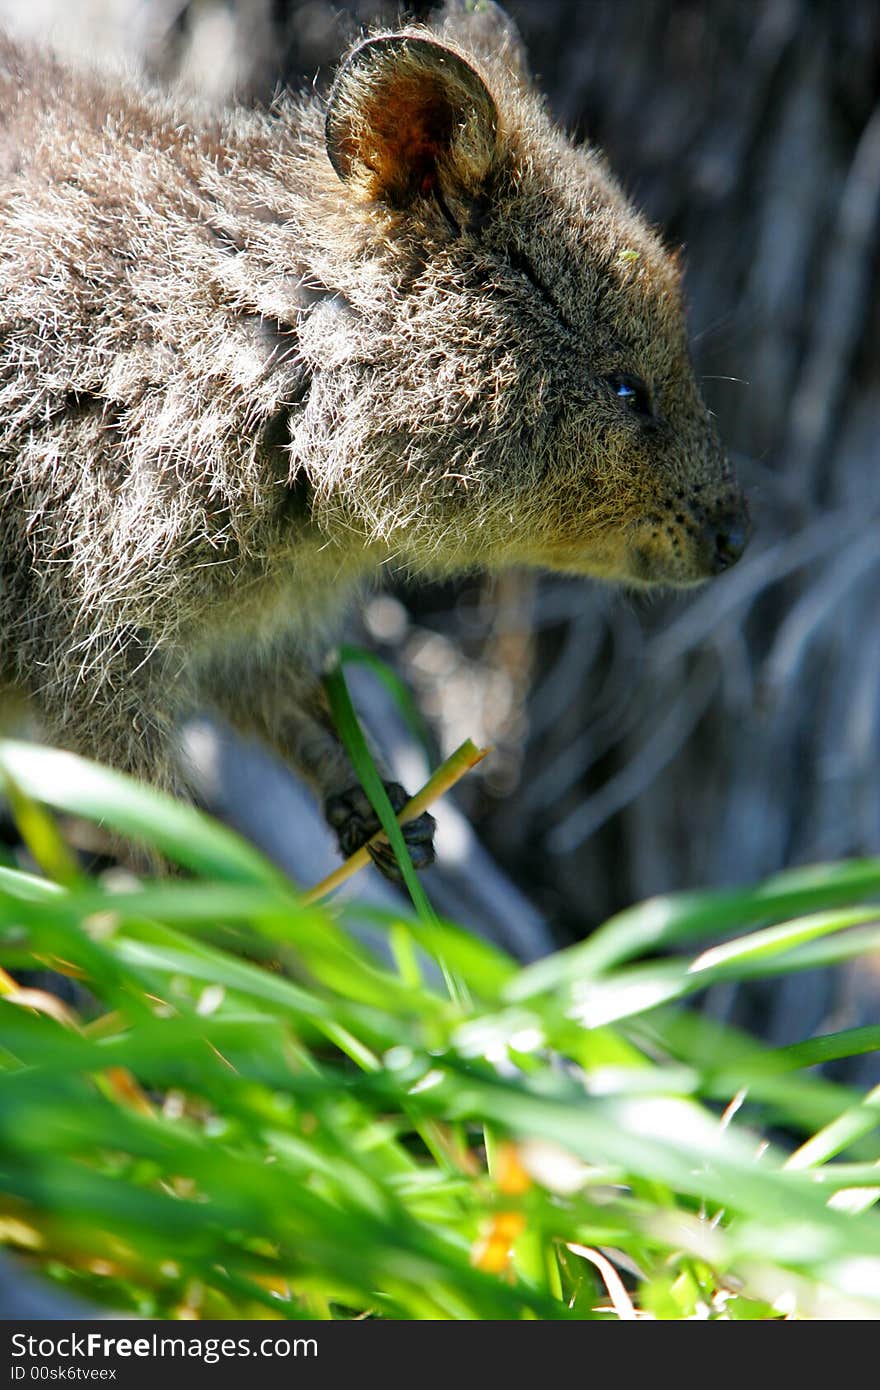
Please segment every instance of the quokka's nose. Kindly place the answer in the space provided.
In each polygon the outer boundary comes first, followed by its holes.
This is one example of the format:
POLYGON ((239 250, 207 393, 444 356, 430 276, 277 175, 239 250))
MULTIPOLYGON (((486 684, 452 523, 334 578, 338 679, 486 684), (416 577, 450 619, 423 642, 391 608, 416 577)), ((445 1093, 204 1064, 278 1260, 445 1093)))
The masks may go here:
POLYGON ((708 520, 704 527, 703 536, 706 556, 711 574, 719 574, 733 565, 740 559, 747 545, 752 530, 745 502, 740 507, 728 510, 708 520))

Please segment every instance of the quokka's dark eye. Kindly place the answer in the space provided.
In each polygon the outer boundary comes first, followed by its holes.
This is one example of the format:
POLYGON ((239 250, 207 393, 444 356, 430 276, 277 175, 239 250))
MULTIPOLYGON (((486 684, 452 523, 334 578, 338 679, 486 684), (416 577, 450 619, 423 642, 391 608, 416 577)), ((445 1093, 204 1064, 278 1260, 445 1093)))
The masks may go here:
POLYGON ((647 419, 653 419, 653 412, 650 395, 646 384, 639 378, 621 374, 613 374, 605 379, 616 398, 632 413, 647 419))

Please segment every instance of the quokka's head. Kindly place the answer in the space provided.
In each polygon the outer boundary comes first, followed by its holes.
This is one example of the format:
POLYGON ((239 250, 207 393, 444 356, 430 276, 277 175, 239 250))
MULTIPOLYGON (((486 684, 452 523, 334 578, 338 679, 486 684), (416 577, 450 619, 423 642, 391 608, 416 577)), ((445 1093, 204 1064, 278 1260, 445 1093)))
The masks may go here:
POLYGON ((415 29, 371 37, 354 49, 338 72, 326 109, 326 150, 337 178, 332 180, 337 248, 348 247, 336 280, 343 292, 312 350, 313 391, 305 427, 319 516, 379 541, 414 567, 433 570, 526 563, 638 584, 690 585, 720 572, 740 558, 748 533, 748 513, 694 379, 682 308, 679 265, 625 198, 594 149, 576 146, 552 125, 528 81, 514 31, 500 10, 481 1, 479 23, 463 13, 440 30, 415 29))

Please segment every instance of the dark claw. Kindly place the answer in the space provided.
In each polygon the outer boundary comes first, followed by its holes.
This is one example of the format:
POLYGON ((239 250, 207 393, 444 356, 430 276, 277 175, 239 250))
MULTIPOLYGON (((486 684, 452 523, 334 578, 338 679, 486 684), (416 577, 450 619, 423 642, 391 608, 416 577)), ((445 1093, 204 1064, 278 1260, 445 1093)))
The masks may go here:
MULTIPOLYGON (((358 785, 329 798, 325 803, 325 815, 329 823, 336 831, 341 852, 347 859, 380 829, 380 823, 363 789, 358 785)), ((433 838, 436 822, 429 813, 425 812, 402 826, 403 835, 415 868, 422 871, 435 861, 433 838)), ((396 883, 402 883, 402 876, 391 846, 384 842, 371 847, 368 852, 376 865, 387 878, 396 883)), ((385 789, 395 813, 399 812, 410 798, 399 783, 384 783, 385 789)))

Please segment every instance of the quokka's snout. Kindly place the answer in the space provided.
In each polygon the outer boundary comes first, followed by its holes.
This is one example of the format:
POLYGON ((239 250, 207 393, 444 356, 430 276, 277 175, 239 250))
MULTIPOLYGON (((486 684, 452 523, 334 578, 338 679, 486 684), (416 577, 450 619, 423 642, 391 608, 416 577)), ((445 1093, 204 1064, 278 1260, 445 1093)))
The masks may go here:
POLYGON ((704 489, 700 488, 696 497, 689 501, 675 495, 647 519, 634 525, 628 545, 632 568, 632 579, 641 584, 681 587, 702 583, 721 574, 736 564, 743 555, 751 535, 751 521, 747 497, 735 482, 731 481, 720 495, 702 500, 704 489))

